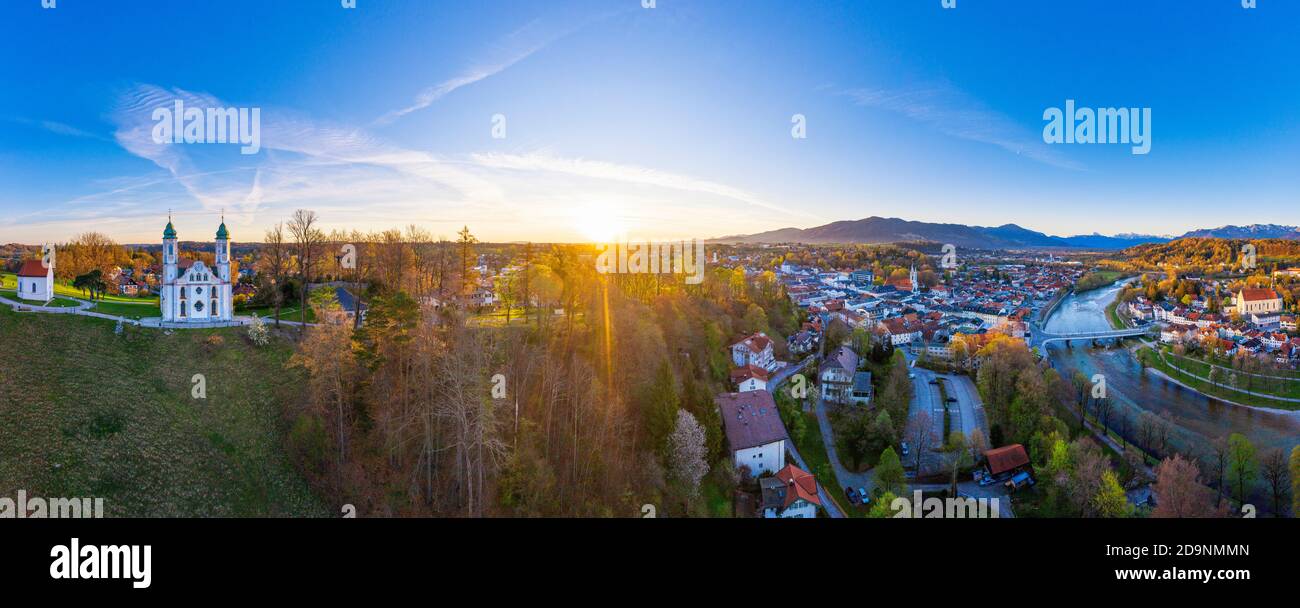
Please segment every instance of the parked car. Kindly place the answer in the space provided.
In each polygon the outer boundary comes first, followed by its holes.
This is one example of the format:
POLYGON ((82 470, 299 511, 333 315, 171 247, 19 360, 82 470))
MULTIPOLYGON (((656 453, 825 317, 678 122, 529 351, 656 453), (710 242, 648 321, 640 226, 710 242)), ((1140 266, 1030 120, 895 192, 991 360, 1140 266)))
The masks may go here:
POLYGON ((857 491, 859 495, 861 504, 865 506, 870 503, 870 497, 868 493, 864 487, 859 487, 857 491))
POLYGON ((857 490, 851 487, 845 487, 845 494, 851 505, 857 505, 860 503, 857 490))
POLYGON ((915 379, 916 377, 914 373, 909 373, 909 379, 915 379))
POLYGON ((907 442, 903 442, 900 444, 901 452, 902 456, 907 457, 910 453, 909 446, 907 442))
POLYGON ((1027 471, 1021 471, 1005 482, 1005 485, 1008 490, 1013 491, 1017 490, 1027 485, 1033 485, 1034 481, 1027 471))
POLYGON ((958 400, 954 397, 949 397, 945 400, 946 402, 947 403, 957 403, 958 400))

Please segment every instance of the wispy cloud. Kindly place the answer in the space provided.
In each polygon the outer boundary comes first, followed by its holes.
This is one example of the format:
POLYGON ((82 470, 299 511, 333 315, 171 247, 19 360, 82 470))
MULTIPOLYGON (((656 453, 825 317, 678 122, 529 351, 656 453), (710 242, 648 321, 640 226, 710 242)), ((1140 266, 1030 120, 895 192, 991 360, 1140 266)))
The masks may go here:
POLYGON ((485 167, 518 171, 542 171, 600 180, 610 180, 632 185, 651 186, 727 198, 778 213, 784 216, 817 219, 822 217, 804 211, 791 209, 769 202, 758 196, 740 189, 708 180, 641 167, 577 158, 563 158, 541 154, 522 155, 491 153, 471 155, 472 162, 485 167))
POLYGON ((39 128, 59 135, 108 141, 104 136, 97 134, 60 122, 49 120, 36 120, 25 118, 12 118, 11 121, 16 123, 39 128))
POLYGON ((168 208, 175 209, 178 220, 224 212, 231 227, 247 239, 299 206, 316 209, 334 226, 367 228, 415 223, 433 226, 435 231, 470 222, 501 238, 565 239, 582 237, 572 232, 574 209, 597 209, 618 217, 644 235, 668 238, 698 236, 695 232, 725 223, 744 230, 774 219, 823 221, 823 217, 775 203, 743 188, 697 177, 641 166, 545 153, 467 153, 446 156, 397 146, 361 128, 318 121, 300 113, 272 107, 261 107, 261 154, 239 155, 238 145, 154 143, 152 111, 181 99, 187 107, 240 107, 210 94, 144 84, 127 89, 108 116, 116 126, 115 139, 126 151, 153 164, 161 171, 100 181, 101 191, 77 197, 17 221, 30 231, 68 235, 89 223, 127 239, 150 239, 154 230, 142 228, 144 219, 156 219, 168 208))
POLYGON ((1042 140, 1039 132, 1028 129, 1004 114, 991 109, 977 99, 947 83, 939 83, 926 86, 896 89, 882 88, 857 88, 838 91, 859 106, 877 108, 901 114, 949 136, 994 145, 1008 151, 1051 166, 1073 170, 1083 170, 1083 166, 1049 148, 1042 140))
POLYGON ((406 115, 426 108, 447 95, 463 87, 477 83, 504 71, 557 41, 580 29, 589 23, 603 17, 576 19, 566 17, 564 23, 556 24, 540 17, 507 36, 482 60, 470 65, 454 76, 422 90, 410 105, 387 113, 375 120, 376 126, 389 124, 406 115))

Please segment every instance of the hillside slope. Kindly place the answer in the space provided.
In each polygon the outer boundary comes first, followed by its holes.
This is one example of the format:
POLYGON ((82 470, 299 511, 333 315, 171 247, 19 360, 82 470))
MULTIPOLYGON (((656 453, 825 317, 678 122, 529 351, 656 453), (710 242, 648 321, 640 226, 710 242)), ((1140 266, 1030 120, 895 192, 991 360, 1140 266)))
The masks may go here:
POLYGON ((111 321, 76 316, 20 314, 0 306, 0 496, 14 497, 20 488, 35 497, 104 497, 107 517, 330 516, 323 501, 314 494, 287 458, 282 406, 296 398, 299 372, 282 369, 291 349, 282 341, 260 349, 251 346, 240 329, 175 331, 170 337, 157 330, 126 327, 122 336, 115 335, 111 321), (204 374, 207 399, 191 398, 193 375, 204 374))

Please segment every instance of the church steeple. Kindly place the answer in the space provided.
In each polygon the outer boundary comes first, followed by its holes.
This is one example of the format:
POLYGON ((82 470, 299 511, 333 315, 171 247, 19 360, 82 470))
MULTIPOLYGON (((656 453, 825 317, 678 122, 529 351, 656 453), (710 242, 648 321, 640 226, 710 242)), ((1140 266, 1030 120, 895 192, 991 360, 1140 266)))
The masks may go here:
POLYGON ((910 270, 909 276, 912 292, 915 293, 919 291, 918 279, 918 275, 915 268, 915 264, 913 263, 910 270))
POLYGON ((230 281, 230 249, 229 232, 224 222, 224 212, 220 225, 216 234, 215 249, 215 254, 216 270, 218 275, 224 281, 230 281))

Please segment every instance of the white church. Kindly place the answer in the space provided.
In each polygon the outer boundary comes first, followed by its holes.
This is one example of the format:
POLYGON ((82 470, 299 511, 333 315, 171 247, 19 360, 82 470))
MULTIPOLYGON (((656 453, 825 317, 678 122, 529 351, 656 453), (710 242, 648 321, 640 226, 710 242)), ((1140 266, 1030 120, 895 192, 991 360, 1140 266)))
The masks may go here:
POLYGON ((177 323, 207 323, 233 320, 233 301, 230 262, 230 248, 229 233, 223 220, 216 234, 215 247, 215 268, 210 268, 200 260, 178 259, 177 233, 169 219, 163 235, 163 275, 160 285, 160 304, 163 321, 177 323))

